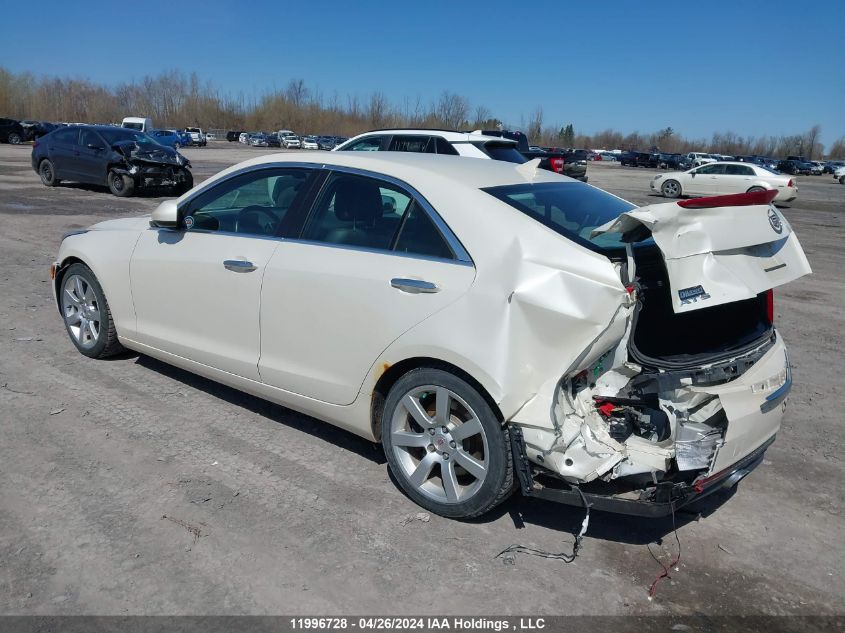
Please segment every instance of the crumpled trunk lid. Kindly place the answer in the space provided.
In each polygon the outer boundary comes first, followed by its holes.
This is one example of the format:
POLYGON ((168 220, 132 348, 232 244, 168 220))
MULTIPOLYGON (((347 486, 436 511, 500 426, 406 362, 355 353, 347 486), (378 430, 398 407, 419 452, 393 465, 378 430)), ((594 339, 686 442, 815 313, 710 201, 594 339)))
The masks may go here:
POLYGON ((764 192, 679 201, 644 206, 625 213, 593 231, 593 236, 605 233, 621 233, 625 242, 633 243, 652 238, 660 250, 667 269, 674 313, 681 313, 752 298, 765 291, 797 279, 811 272, 810 265, 789 223, 770 202, 776 192, 764 192))

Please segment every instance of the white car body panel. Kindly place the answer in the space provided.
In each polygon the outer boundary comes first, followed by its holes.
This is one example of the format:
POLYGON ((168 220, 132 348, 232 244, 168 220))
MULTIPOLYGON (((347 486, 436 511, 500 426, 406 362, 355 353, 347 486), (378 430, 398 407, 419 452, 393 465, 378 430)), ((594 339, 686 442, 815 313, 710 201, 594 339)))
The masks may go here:
MULTIPOLYGON (((325 154, 278 154, 254 158, 217 174, 178 200, 214 186, 232 173, 263 165, 292 163, 366 170, 410 184, 439 214, 473 259, 469 265, 291 240, 151 229, 146 218, 106 222, 63 240, 58 257, 60 267, 76 257, 92 267, 109 299, 120 341, 128 347, 253 394, 325 420, 370 439, 378 439, 371 408, 374 386, 389 367, 409 359, 426 358, 450 363, 474 378, 496 404, 504 420, 522 427, 529 459, 575 483, 636 473, 665 472, 677 454, 672 440, 656 443, 635 435, 617 443, 596 409, 594 398, 616 394, 644 369, 629 360, 627 345, 637 296, 623 284, 619 265, 530 219, 480 189, 491 185, 571 181, 554 173, 496 161, 416 154, 337 152, 328 161, 325 154), (435 281, 442 291, 432 294, 409 294, 390 287, 393 276, 435 281), (259 269, 247 276, 223 269, 223 259, 251 260, 259 269), (576 391, 573 381, 587 370, 596 383, 576 391)), ((677 313, 746 298, 811 272, 790 225, 769 205, 688 210, 668 202, 632 210, 596 229, 597 233, 648 227, 665 259, 673 292, 702 284, 711 297, 673 306, 677 313), (771 214, 781 223, 781 234, 775 230, 771 214)), ((729 429, 712 460, 709 473, 744 457, 776 433, 783 413, 780 406, 762 414, 760 406, 787 382, 788 366, 782 341, 775 336, 755 364, 738 379, 707 389, 691 386, 660 393, 660 398, 684 413, 705 402, 708 411, 725 410, 729 429)))
POLYGON ((641 225, 647 227, 664 258, 671 286, 674 312, 681 313, 751 298, 764 291, 792 281, 811 272, 809 263, 788 222, 773 205, 755 205, 739 207, 683 208, 675 202, 646 206, 620 215, 617 219, 595 230, 594 235, 605 233, 627 233, 641 225), (684 290, 699 288, 703 291, 696 295, 685 296, 684 290))
POLYGON ((274 240, 248 239, 233 234, 148 229, 142 232, 132 256, 130 282, 137 318, 136 341, 250 379, 259 380, 258 365, 260 350, 259 305, 258 300, 264 268, 278 245, 274 240), (249 274, 235 273, 223 267, 224 260, 251 261, 259 270, 249 274), (188 318, 173 318, 175 314, 192 316, 188 318))
POLYGON ((797 196, 798 189, 795 183, 795 178, 787 175, 774 174, 758 166, 749 163, 735 162, 729 162, 724 165, 734 165, 753 170, 754 175, 710 174, 698 173, 698 167, 686 171, 669 172, 655 176, 650 183, 651 190, 660 192, 662 184, 668 180, 675 180, 680 184, 683 196, 707 196, 724 195, 747 192, 751 188, 775 189, 778 193, 775 201, 793 201, 797 196))

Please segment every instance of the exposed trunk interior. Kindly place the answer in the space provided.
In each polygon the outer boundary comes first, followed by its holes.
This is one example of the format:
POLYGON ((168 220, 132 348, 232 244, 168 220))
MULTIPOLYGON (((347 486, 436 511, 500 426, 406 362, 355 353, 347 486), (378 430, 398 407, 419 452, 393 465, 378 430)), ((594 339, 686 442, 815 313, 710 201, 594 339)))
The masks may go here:
POLYGON ((635 248, 636 275, 641 286, 639 307, 635 315, 634 326, 629 348, 633 358, 639 362, 652 365, 680 367, 698 365, 740 352, 762 341, 771 334, 772 326, 768 316, 766 293, 762 293, 754 298, 678 314, 674 313, 666 269, 660 251, 652 247, 635 248))

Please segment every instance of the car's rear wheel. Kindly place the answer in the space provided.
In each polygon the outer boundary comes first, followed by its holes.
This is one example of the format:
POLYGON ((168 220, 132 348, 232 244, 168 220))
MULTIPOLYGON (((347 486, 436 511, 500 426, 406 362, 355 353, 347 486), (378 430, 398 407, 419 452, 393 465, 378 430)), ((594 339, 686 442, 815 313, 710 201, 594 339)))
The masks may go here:
POLYGON ((62 277, 60 289, 60 303, 65 326, 70 338, 80 353, 92 358, 103 358, 120 352, 124 349, 118 341, 116 332, 110 309, 102 288, 91 270, 83 264, 75 263, 70 266, 62 277))
POLYGON ((8 134, 7 140, 9 144, 16 145, 22 143, 22 138, 20 134, 16 132, 12 132, 8 134))
POLYGON ((388 394, 382 420, 382 442, 390 469, 404 492, 419 505, 439 515, 454 518, 468 518, 484 514, 507 498, 514 489, 513 469, 507 433, 483 396, 470 384, 453 374, 439 369, 422 368, 410 371, 397 381, 388 394))
POLYGON ((134 180, 126 174, 121 174, 114 170, 111 170, 108 175, 108 185, 112 194, 119 197, 130 197, 134 191, 134 180))
POLYGON ((681 187, 679 182, 671 179, 664 182, 661 187, 661 191, 664 197, 671 198, 678 198, 681 194, 681 187))
POLYGON ((52 163, 49 159, 43 159, 39 165, 39 175, 43 184, 48 187, 57 186, 61 181, 56 177, 54 167, 52 163))
POLYGON ((752 193, 756 192, 765 191, 765 188, 759 186, 755 186, 750 188, 747 190, 747 193, 752 193))

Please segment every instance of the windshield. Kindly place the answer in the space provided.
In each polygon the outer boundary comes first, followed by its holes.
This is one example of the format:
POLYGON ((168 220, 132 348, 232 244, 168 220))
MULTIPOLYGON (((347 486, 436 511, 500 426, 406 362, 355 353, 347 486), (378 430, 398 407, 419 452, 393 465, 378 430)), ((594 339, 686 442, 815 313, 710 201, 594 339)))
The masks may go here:
MULTIPOLYGON (((611 250, 625 247, 619 233, 613 233, 591 237, 592 230, 618 217, 621 213, 635 209, 635 205, 595 187, 580 182, 552 182, 554 183, 521 184, 492 187, 482 190, 506 203, 561 235, 593 250, 611 250)), ((650 238, 637 245, 652 244, 650 238)))
POLYGON ((101 134, 110 145, 124 141, 134 141, 140 145, 161 145, 145 133, 124 128, 114 128, 106 130, 100 130, 101 134))

